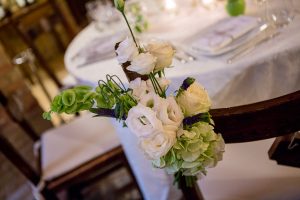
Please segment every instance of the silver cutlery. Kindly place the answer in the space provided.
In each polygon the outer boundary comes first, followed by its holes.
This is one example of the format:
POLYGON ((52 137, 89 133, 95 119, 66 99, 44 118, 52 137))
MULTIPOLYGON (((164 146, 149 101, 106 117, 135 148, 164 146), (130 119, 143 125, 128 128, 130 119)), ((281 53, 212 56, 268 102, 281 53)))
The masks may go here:
POLYGON ((238 48, 234 51, 234 55, 227 59, 227 63, 230 64, 231 64, 238 59, 248 54, 253 51, 256 47, 265 42, 279 35, 279 33, 275 27, 269 26, 266 24, 265 24, 260 27, 260 33, 256 36, 247 42, 243 45, 238 48))
POLYGON ((175 59, 179 60, 181 63, 185 63, 196 60, 196 57, 195 57, 189 53, 184 50, 183 48, 179 47, 179 45, 172 45, 175 50, 175 56, 174 54, 175 59))

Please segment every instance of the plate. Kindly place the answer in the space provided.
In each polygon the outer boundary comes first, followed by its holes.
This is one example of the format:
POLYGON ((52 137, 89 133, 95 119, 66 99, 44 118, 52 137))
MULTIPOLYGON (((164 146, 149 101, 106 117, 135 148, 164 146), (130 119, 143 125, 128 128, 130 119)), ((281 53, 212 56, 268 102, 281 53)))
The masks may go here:
MULTIPOLYGON (((213 56, 218 56, 229 52, 237 48, 245 43, 249 40, 254 37, 260 32, 259 29, 260 26, 259 23, 252 24, 248 27, 244 27, 244 30, 238 32, 237 31, 235 36, 221 35, 224 37, 222 38, 221 38, 219 42, 220 46, 219 48, 210 48, 209 46, 205 47, 205 45, 200 46, 202 42, 196 42, 201 40, 201 36, 202 37, 207 37, 208 39, 208 34, 210 34, 211 37, 215 36, 211 33, 217 29, 215 28, 221 25, 219 24, 225 23, 223 22, 229 19, 222 19, 224 20, 220 21, 213 25, 198 33, 192 37, 185 41, 184 45, 185 44, 182 48, 186 51, 194 55, 213 56), (222 39, 224 39, 224 41, 221 40, 222 39)), ((219 39, 217 38, 212 38, 215 39, 219 39)), ((255 19, 257 18, 252 18, 255 19)))

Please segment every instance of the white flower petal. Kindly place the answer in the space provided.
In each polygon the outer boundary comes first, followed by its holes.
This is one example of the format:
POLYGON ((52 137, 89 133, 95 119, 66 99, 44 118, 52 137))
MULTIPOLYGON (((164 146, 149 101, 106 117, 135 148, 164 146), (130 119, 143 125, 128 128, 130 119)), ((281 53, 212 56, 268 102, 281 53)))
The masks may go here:
POLYGON ((131 61, 134 57, 138 55, 138 50, 133 40, 128 37, 126 39, 119 43, 119 45, 117 49, 116 50, 117 55, 117 59, 120 65, 128 61, 131 61))
POLYGON ((131 62, 131 65, 126 68, 130 71, 133 71, 138 73, 142 75, 144 75, 148 74, 153 71, 156 61, 156 59, 152 54, 148 53, 140 53, 140 54, 134 57, 131 62))
POLYGON ((164 129, 163 128, 161 121, 156 117, 156 113, 151 109, 141 104, 138 104, 138 105, 134 107, 129 110, 127 119, 125 121, 126 124, 131 131, 132 132, 138 137, 150 137, 154 130, 156 130, 160 131, 164 129))
POLYGON ((159 71, 166 67, 169 67, 172 63, 173 57, 175 52, 171 45, 167 42, 163 41, 153 41, 149 43, 146 48, 149 52, 157 58, 157 60, 154 71, 159 71))

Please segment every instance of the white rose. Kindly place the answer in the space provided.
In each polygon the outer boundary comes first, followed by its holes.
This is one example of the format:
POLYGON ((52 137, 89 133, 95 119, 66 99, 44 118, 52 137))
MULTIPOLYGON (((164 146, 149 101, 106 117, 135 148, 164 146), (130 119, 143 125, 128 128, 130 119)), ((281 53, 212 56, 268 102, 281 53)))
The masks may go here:
POLYGON ((141 97, 147 94, 150 90, 146 82, 146 81, 141 80, 141 78, 136 78, 135 80, 131 81, 130 80, 129 87, 131 90, 132 88, 132 95, 138 100, 140 100, 141 97))
POLYGON ((140 53, 140 54, 133 58, 131 62, 131 65, 126 68, 130 71, 133 71, 138 73, 142 75, 148 74, 153 71, 156 61, 156 59, 152 54, 148 53, 140 53))
POLYGON ((138 137, 148 137, 152 135, 154 131, 162 131, 163 127, 161 122, 156 116, 156 112, 155 112, 150 108, 143 105, 139 103, 138 105, 133 107, 129 110, 127 119, 125 121, 126 124, 131 131, 133 133, 138 137))
POLYGON ((157 114, 159 119, 162 121, 163 125, 169 125, 174 126, 176 127, 175 131, 177 131, 178 128, 182 122, 182 121, 184 117, 182 111, 179 106, 175 100, 175 98, 171 96, 170 96, 165 99, 162 100, 159 108, 155 108, 157 109, 157 114))
POLYGON ((157 60, 154 71, 159 71, 166 67, 169 67, 172 63, 173 58, 174 54, 174 50, 170 44, 166 42, 162 41, 153 41, 148 44, 146 48, 151 54, 157 58, 157 60))
POLYGON ((120 42, 118 48, 116 50, 117 55, 117 59, 120 65, 128 61, 132 61, 133 58, 138 55, 138 50, 133 40, 127 37, 124 41, 120 42))
POLYGON ((176 133, 174 132, 163 129, 163 130, 154 130, 150 137, 145 138, 141 138, 140 143, 140 147, 143 149, 147 156, 148 156, 153 160, 159 159, 161 157, 167 154, 167 153, 172 147, 175 144, 176 140, 176 133))
POLYGON ((191 116, 209 111, 209 110, 211 106, 211 101, 206 91, 201 85, 196 82, 192 84, 176 98, 177 102, 180 106, 184 114, 184 116, 191 116))
MULTIPOLYGON (((163 90, 165 91, 169 85, 170 85, 171 81, 163 77, 159 78, 156 78, 156 80, 157 80, 159 84, 162 89, 163 90)), ((153 84, 152 83, 150 79, 149 78, 146 82, 150 90, 154 92, 153 84)))

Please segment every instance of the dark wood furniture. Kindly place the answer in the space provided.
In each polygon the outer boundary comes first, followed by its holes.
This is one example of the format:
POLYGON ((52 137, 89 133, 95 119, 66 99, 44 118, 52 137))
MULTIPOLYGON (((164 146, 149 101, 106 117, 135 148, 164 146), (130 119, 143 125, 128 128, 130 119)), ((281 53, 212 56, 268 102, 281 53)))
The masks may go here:
POLYGON ((40 65, 48 74, 60 88, 62 85, 54 73, 45 59, 39 51, 34 41, 35 38, 38 33, 45 30, 49 32, 53 35, 58 47, 63 51, 64 51, 66 47, 63 43, 59 34, 55 29, 54 25, 59 21, 63 26, 70 40, 75 36, 75 32, 68 23, 54 0, 43 0, 29 6, 23 8, 17 11, 10 16, 7 17, 0 21, 0 29, 11 27, 28 47, 32 49, 32 51, 36 57, 40 65))
POLYGON ((19 125, 28 136, 35 142, 39 142, 40 137, 22 117, 19 111, 11 109, 10 100, 4 97, 4 95, 0 95, 1 104, 0 105, 0 113, 5 116, 0 124, 0 150, 31 183, 38 188, 42 187, 40 193, 48 200, 54 200, 58 199, 56 193, 64 189, 69 191, 69 199, 81 199, 80 194, 81 189, 93 183, 113 171, 122 167, 126 168, 131 176, 133 183, 139 191, 141 198, 142 194, 135 179, 133 172, 131 170, 125 155, 121 146, 118 146, 95 158, 84 163, 72 170, 56 178, 45 181, 42 179, 41 154, 41 147, 38 148, 38 156, 37 158, 38 170, 35 170, 21 155, 3 134, 5 124, 12 123, 19 125), (46 184, 41 187, 41 183, 45 183, 46 184))
MULTIPOLYGON (((300 130, 300 91, 299 91, 273 99, 252 104, 228 108, 214 109, 210 111, 216 126, 215 125, 215 130, 217 133, 221 133, 226 143, 239 143, 255 141, 283 136, 287 136, 296 132, 300 130)), ((282 153, 286 153, 285 157, 290 158, 290 160, 286 160, 285 164, 295 166, 295 162, 297 160, 299 168, 300 152, 299 154, 300 144, 297 147, 291 150, 281 147, 282 153)), ((192 188, 181 188, 186 199, 203 199, 201 194, 197 185, 192 188)), ((277 158, 272 155, 281 142, 290 142, 290 140, 283 140, 287 137, 281 137, 276 139, 269 153, 270 158, 277 158)))

